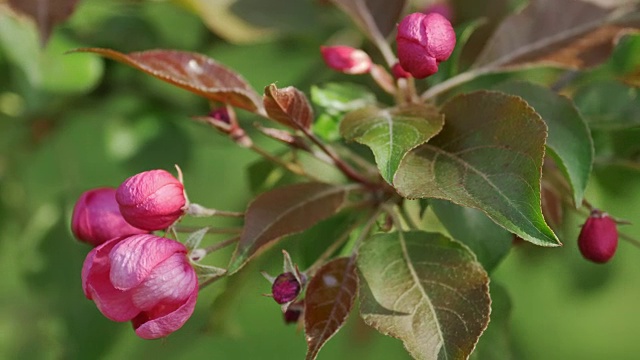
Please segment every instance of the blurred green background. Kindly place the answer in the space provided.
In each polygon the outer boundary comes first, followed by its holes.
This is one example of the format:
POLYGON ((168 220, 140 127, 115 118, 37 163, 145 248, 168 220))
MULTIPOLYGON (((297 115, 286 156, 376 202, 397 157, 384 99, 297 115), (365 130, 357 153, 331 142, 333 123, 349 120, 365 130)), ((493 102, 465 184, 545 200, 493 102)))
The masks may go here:
MULTIPOLYGON (((156 48, 171 48, 201 52, 237 70, 258 90, 275 81, 280 86, 295 85, 307 93, 312 84, 339 78, 323 66, 317 49, 332 36, 353 37, 354 33, 345 30, 346 18, 316 1, 238 1, 226 11, 245 15, 250 23, 235 24, 236 18, 219 15, 203 20, 195 14, 203 2, 125 1, 83 0, 70 20, 56 28, 46 48, 40 50, 34 25, 12 16, 0 6, 0 289, 0 359, 200 359, 303 359, 306 346, 302 332, 283 324, 278 305, 261 294, 269 291, 269 284, 259 275, 259 269, 276 273, 281 266, 280 247, 304 257, 306 247, 325 246, 323 236, 294 237, 278 245, 243 271, 202 291, 194 317, 179 331, 164 340, 146 341, 136 337, 129 324, 109 322, 82 293, 79 273, 89 247, 74 240, 68 227, 74 202, 83 191, 100 186, 116 186, 127 177, 146 169, 182 167, 190 199, 217 208, 241 211, 251 196, 246 167, 259 159, 189 117, 206 114, 210 108, 206 101, 117 63, 88 54, 63 54, 76 47, 109 47, 123 52, 156 48), (240 35, 233 39, 223 30, 235 27, 240 35), (248 44, 231 44, 253 38, 261 41, 248 44)), ((640 250, 623 241, 614 260, 605 265, 595 265, 581 259, 575 243, 582 219, 568 213, 566 226, 558 232, 565 245, 558 249, 542 249, 524 244, 515 247, 491 277, 494 284, 500 284, 511 297, 511 317, 501 333, 509 336, 511 351, 498 356, 486 351, 481 359, 635 359, 640 351, 640 280, 640 250)), ((596 167, 587 194, 591 202, 619 217, 640 222, 640 178, 637 171, 605 165, 596 167)), ((377 334, 352 314, 347 326, 321 350, 319 359, 408 359, 400 342, 377 334)), ((640 130, 604 134, 595 140, 602 149, 636 157, 640 154, 640 130)), ((624 232, 640 238, 640 225, 624 226, 624 232)), ((217 255, 213 262, 223 266, 229 251, 217 255)), ((222 2, 211 1, 207 14, 219 14, 214 5, 222 2)), ((242 123, 251 124, 255 119, 241 112, 242 123)), ((222 225, 234 225, 233 221, 218 222, 222 225)), ((207 222, 190 221, 193 226, 207 222)))

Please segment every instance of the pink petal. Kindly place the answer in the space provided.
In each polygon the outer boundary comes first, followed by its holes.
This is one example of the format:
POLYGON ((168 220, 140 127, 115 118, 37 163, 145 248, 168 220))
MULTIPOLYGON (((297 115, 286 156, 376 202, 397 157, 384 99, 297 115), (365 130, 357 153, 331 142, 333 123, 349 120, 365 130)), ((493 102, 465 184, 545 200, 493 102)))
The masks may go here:
POLYGON ((154 306, 160 302, 180 303, 184 302, 198 285, 196 273, 189 263, 185 254, 177 253, 171 256, 161 263, 157 265, 145 280, 138 286, 134 290, 132 299, 136 307, 144 311, 149 311, 154 306))
POLYGON ((110 257, 111 268, 110 273, 110 280, 114 287, 121 290, 128 290, 140 284, 150 273, 156 266, 175 253, 181 253, 186 254, 187 250, 184 245, 176 241, 147 234, 130 236, 116 245, 111 252, 110 257))
POLYGON ((456 41, 455 32, 450 22, 443 16, 437 13, 432 13, 425 15, 423 22, 425 29, 425 33, 429 32, 426 41, 427 47, 429 54, 435 58, 438 62, 446 60, 450 57, 455 47, 456 41))
POLYGON ((82 271, 83 289, 87 298, 92 299, 104 316, 114 321, 128 321, 137 315, 141 311, 132 303, 131 296, 128 292, 118 290, 113 287, 109 278, 110 267, 109 258, 109 254, 112 250, 122 239, 117 238, 107 242, 100 246, 95 248, 90 252, 85 260, 82 271))
POLYGON ((145 339, 154 339, 166 336, 182 327, 192 314, 195 308, 198 292, 197 286, 187 300, 173 311, 167 313, 167 311, 151 313, 143 312, 131 321, 138 336, 145 339))

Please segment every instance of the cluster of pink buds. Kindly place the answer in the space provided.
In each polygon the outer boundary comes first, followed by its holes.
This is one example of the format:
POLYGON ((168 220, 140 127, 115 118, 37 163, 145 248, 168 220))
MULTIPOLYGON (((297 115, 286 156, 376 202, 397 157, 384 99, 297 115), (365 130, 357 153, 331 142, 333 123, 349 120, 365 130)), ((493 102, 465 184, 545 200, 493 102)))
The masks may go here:
POLYGON ((72 231, 77 238, 96 247, 86 257, 82 271, 83 288, 87 298, 94 301, 99 310, 108 318, 115 321, 131 321, 138 336, 147 339, 164 337, 182 326, 193 313, 198 291, 198 282, 196 273, 189 261, 186 247, 177 241, 152 235, 151 231, 166 229, 180 219, 189 208, 182 182, 165 170, 151 170, 134 175, 123 182, 118 188, 98 188, 83 193, 76 204, 72 218, 72 231))
MULTIPOLYGON (((397 79, 402 79, 412 77, 420 79, 435 74, 438 70, 439 63, 446 60, 451 56, 456 44, 456 36, 450 21, 452 14, 451 8, 444 4, 440 4, 428 8, 421 12, 409 14, 399 23, 396 36, 398 61, 390 69, 393 76, 397 79)), ((347 46, 340 45, 336 46, 322 46, 320 50, 324 61, 328 67, 337 71, 348 74, 363 74, 371 72, 373 78, 387 90, 386 84, 378 73, 379 65, 373 63, 369 55, 362 50, 347 46)))
POLYGON ((616 251, 618 243, 618 234, 616 221, 605 212, 594 209, 585 223, 582 227, 578 240, 579 249, 584 258, 597 263, 606 263, 613 257, 616 251))

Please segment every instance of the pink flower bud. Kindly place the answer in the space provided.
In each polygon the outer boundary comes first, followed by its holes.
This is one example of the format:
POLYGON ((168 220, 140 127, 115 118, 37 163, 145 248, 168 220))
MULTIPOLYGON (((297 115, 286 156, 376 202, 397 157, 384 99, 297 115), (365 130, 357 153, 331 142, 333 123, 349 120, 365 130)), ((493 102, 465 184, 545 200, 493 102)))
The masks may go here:
POLYGON ((183 215, 186 209, 186 201, 183 184, 166 170, 151 170, 134 175, 123 182, 117 190, 116 197, 121 212, 126 221, 139 228, 150 230, 160 230, 169 227, 183 215))
POLYGON ((393 65, 391 69, 393 76, 397 79, 403 78, 407 78, 411 77, 411 74, 405 70, 404 69, 400 64, 399 62, 393 65))
POLYGON ((148 231, 136 228, 125 221, 120 212, 116 198, 116 190, 113 188, 97 188, 83 193, 76 203, 74 208, 71 225, 73 233, 78 240, 97 246, 112 238, 131 235, 147 233, 148 231))
POLYGON ((449 21, 444 17, 437 13, 424 14, 422 13, 414 13, 405 17, 399 24, 396 38, 399 61, 403 68, 410 73, 416 78, 424 78, 434 74, 438 71, 438 64, 443 61, 449 58, 455 48, 456 40, 455 33, 449 21))
POLYGON ((274 281, 272 285, 272 294, 275 301, 279 304, 284 304, 293 301, 297 297, 300 292, 301 288, 301 284, 300 283, 294 274, 290 272, 285 272, 287 273, 280 274, 274 281))
POLYGON ((283 313, 283 319, 286 324, 290 324, 297 323, 300 317, 304 311, 304 301, 299 301, 293 303, 289 305, 283 313))
POLYGON ((181 243, 165 238, 145 234, 113 239, 93 249, 85 260, 82 271, 82 283, 85 296, 94 302, 104 316, 114 321, 132 321, 136 334, 144 339, 153 339, 166 336, 182 327, 194 311, 198 290, 198 283, 195 271, 188 261, 186 247, 181 243))
POLYGON ((372 61, 368 54, 361 50, 346 46, 321 46, 320 50, 325 63, 332 69, 348 74, 363 74, 369 72, 372 65, 372 61))
POLYGON ((618 240, 618 235, 616 222, 606 213, 597 210, 593 210, 581 230, 578 240, 578 244, 580 251, 585 258, 596 263, 604 263, 610 260, 613 256, 617 248, 618 240))

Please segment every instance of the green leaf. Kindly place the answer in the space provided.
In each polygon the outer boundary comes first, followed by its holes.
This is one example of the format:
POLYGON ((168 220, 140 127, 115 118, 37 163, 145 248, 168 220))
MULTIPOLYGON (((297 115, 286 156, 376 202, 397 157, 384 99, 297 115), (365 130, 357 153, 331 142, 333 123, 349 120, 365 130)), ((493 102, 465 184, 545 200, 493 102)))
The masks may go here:
POLYGON ((435 199, 429 199, 429 205, 452 238, 465 244, 476 256, 487 272, 491 272, 507 254, 511 246, 513 239, 513 235, 509 232, 498 226, 492 221, 481 211, 474 209, 457 205, 447 201, 435 199))
POLYGON ((203 228, 198 230, 191 233, 187 238, 184 243, 188 250, 190 251, 195 249, 199 247, 199 245, 209 229, 209 227, 205 227, 203 228))
POLYGON ((491 296, 491 320, 487 328, 480 339, 470 359, 473 360, 513 360, 517 358, 513 351, 512 338, 512 331, 510 325, 511 312, 512 306, 510 297, 505 288, 492 279, 490 292, 491 296))
POLYGON ((473 93, 457 96, 447 102, 443 108, 446 123, 442 131, 427 144, 421 146, 410 152, 401 163, 395 176, 394 185, 401 195, 408 198, 426 198, 431 197, 449 200, 460 205, 480 209, 500 226, 535 244, 545 246, 557 246, 561 244, 545 222, 541 210, 540 182, 546 132, 546 127, 539 115, 520 98, 497 92, 478 91, 473 93))
POLYGON ((260 112, 264 111, 260 97, 250 86, 242 76, 212 59, 203 55, 196 53, 172 50, 152 50, 125 54, 111 49, 95 48, 81 48, 73 51, 94 53, 126 64, 166 82, 211 100, 226 103, 253 112, 260 112))
POLYGON ((328 141, 335 141, 340 139, 339 125, 341 120, 345 113, 372 105, 376 104, 376 97, 369 89, 363 86, 351 83, 327 83, 320 86, 311 86, 311 101, 317 106, 321 108, 321 113, 313 124, 313 130, 315 134, 328 141))
POLYGON ((574 202, 577 208, 581 206, 584 193, 591 172, 594 155, 594 149, 590 131, 573 103, 568 99, 544 87, 525 82, 511 82, 499 85, 495 89, 521 97, 538 112, 547 125, 548 129, 547 148, 568 181, 572 189, 574 202))
POLYGON ((238 246, 231 260, 228 270, 229 274, 235 273, 259 250, 281 237, 306 230, 322 220, 338 212, 344 203, 349 187, 317 183, 301 183, 278 188, 260 195, 250 203, 245 214, 245 223, 238 246))
POLYGON ((380 172, 384 179, 391 183, 394 175, 406 153, 417 146, 426 142, 440 131, 443 125, 443 117, 435 108, 422 105, 411 105, 403 107, 388 109, 382 109, 375 107, 369 107, 351 112, 342 121, 340 131, 345 139, 354 140, 370 147, 374 154, 380 172))
POLYGON ((323 108, 329 115, 338 115, 365 107, 376 103, 376 96, 367 88, 358 84, 348 83, 327 83, 325 84, 311 87, 311 99, 314 104, 323 108))
POLYGON ((308 345, 306 360, 315 360, 320 349, 344 324, 353 306, 358 291, 358 278, 356 272, 356 265, 353 258, 339 258, 331 261, 322 266, 309 282, 305 295, 304 321, 306 338, 308 345))
POLYGON ((358 264, 360 272, 360 313, 365 322, 382 333, 398 338, 414 358, 427 360, 448 359, 464 359, 468 357, 488 323, 490 310, 489 279, 486 272, 467 248, 439 234, 415 231, 375 235, 366 241, 360 249, 358 264))
POLYGON ((574 96, 574 102, 584 117, 591 128, 605 129, 610 130, 619 129, 623 129, 640 126, 640 97, 638 97, 638 90, 615 81, 605 81, 591 82, 578 89, 574 96))

